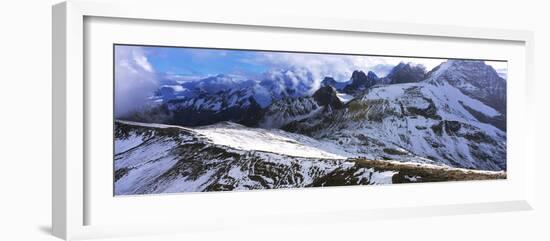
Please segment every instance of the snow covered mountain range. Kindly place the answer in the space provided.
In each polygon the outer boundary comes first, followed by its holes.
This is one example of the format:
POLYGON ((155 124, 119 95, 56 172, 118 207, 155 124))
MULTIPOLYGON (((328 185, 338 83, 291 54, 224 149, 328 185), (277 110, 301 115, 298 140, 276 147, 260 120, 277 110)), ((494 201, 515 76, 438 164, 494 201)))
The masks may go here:
POLYGON ((220 75, 189 81, 168 83, 160 87, 152 98, 153 107, 122 118, 115 123, 115 194, 137 194, 171 192, 227 190, 409 182, 506 178, 506 82, 493 68, 482 61, 464 60, 448 60, 427 73, 423 66, 410 63, 399 63, 384 77, 379 77, 372 72, 354 71, 348 81, 337 81, 327 76, 316 86, 313 76, 305 70, 274 70, 263 75, 261 80, 249 80, 238 76, 220 75))

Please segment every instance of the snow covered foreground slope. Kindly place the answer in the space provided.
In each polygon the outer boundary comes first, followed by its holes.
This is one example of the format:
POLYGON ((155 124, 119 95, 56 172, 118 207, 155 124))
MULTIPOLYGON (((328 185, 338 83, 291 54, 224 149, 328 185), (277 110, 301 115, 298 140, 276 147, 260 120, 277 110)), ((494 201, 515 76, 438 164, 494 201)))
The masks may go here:
POLYGON ((505 178, 505 172, 474 171, 433 165, 379 161, 349 158, 350 154, 338 150, 333 144, 314 140, 308 137, 279 130, 269 130, 245 127, 234 123, 224 123, 198 128, 186 128, 174 126, 116 121, 115 126, 115 195, 212 191, 305 187, 341 185, 385 184, 408 182, 493 179, 505 178))

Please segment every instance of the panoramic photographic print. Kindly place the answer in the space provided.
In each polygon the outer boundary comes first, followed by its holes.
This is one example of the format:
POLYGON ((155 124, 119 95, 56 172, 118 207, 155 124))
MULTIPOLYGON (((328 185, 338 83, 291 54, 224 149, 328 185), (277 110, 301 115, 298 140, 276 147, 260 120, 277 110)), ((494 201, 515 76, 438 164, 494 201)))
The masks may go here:
POLYGON ((130 195, 339 186, 505 179, 507 166, 506 131, 506 109, 507 61, 479 60, 337 54, 128 45, 115 44, 114 49, 114 195, 130 195))

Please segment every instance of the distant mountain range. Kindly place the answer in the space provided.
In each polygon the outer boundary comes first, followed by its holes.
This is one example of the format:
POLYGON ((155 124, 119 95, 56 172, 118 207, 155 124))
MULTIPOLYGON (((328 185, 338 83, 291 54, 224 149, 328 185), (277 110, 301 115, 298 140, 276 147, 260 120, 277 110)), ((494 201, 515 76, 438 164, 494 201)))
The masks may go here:
MULTIPOLYGON (((279 105, 278 101, 288 102, 288 99, 295 99, 314 96, 315 92, 325 86, 332 86, 337 92, 337 96, 359 97, 372 87, 378 86, 428 81, 442 83, 447 83, 458 89, 463 93, 492 107, 505 116, 506 112, 506 80, 500 77, 494 69, 480 61, 470 61, 450 60, 427 72, 423 66, 410 63, 400 63, 393 68, 387 76, 381 78, 371 71, 365 73, 359 70, 354 71, 348 81, 337 81, 330 77, 325 77, 321 82, 320 86, 315 87, 312 75, 303 69, 299 74, 291 70, 275 70, 265 73, 262 80, 251 80, 238 76, 222 74, 206 78, 187 81, 181 83, 173 82, 162 85, 151 99, 158 104, 154 108, 138 112, 122 118, 129 120, 160 123, 175 124, 186 126, 198 126, 212 124, 222 121, 230 121, 250 126, 256 126, 265 112, 279 105)), ((493 120, 484 120, 490 121, 504 130, 504 123, 497 123, 493 120)), ((482 115, 476 114, 474 109, 469 110, 483 120, 482 115)))
MULTIPOLYGON (((218 179, 196 190, 231 190, 246 184, 235 184, 230 173, 237 172, 231 165, 224 168, 215 165, 219 157, 232 163, 238 159, 238 166, 253 165, 258 161, 278 160, 296 168, 295 178, 302 178, 301 182, 280 180, 276 173, 262 175, 260 170, 248 170, 244 183, 275 183, 269 187, 303 186, 312 185, 336 170, 340 170, 339 178, 349 177, 355 183, 365 184, 384 182, 372 175, 389 175, 390 181, 396 175, 369 169, 367 179, 357 179, 357 172, 367 173, 367 169, 353 169, 353 173, 344 170, 351 160, 383 160, 446 167, 498 171, 506 171, 506 82, 493 68, 482 61, 462 60, 449 60, 427 72, 424 66, 407 63, 399 63, 383 78, 372 72, 354 71, 347 81, 338 81, 328 76, 318 83, 308 71, 280 70, 268 72, 259 80, 250 80, 237 76, 221 75, 178 83, 168 83, 159 88, 151 99, 153 107, 125 117, 117 125, 115 164, 129 161, 144 165, 140 157, 127 158, 128 150, 122 147, 136 138, 145 143, 132 147, 132 152, 154 150, 147 139, 155 137, 151 133, 163 133, 166 128, 159 130, 147 123, 175 125, 188 127, 177 132, 191 133, 186 137, 155 139, 155 143, 166 141, 190 147, 188 155, 205 155, 184 157, 213 167, 199 169, 192 162, 183 164, 175 160, 150 165, 165 171, 155 176, 149 171, 145 172, 153 178, 163 177, 162 182, 177 182, 177 176, 192 169, 198 179, 216 170, 218 179), (285 149, 288 153, 267 149, 248 148, 259 143, 258 136, 277 142, 284 140, 295 144, 285 149), (231 147, 231 152, 215 150, 217 145, 231 147), (339 162, 326 162, 335 158, 339 162), (234 151, 241 154, 232 157, 234 151), (320 172, 313 176, 314 169, 320 172), (265 180, 256 182, 254 178, 265 180)), ((133 169, 122 163, 118 169, 120 193, 136 193, 159 192, 160 181, 151 180, 153 186, 141 187, 123 184, 133 169)), ((162 151, 164 144, 158 144, 157 149, 162 151)))

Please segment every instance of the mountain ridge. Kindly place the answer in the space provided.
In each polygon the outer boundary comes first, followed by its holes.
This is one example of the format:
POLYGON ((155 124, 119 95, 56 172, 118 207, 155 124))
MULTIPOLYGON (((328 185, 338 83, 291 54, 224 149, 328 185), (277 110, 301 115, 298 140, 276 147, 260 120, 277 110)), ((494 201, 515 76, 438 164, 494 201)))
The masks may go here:
MULTIPOLYGON (((162 193, 250 190, 257 189, 337 186, 348 185, 377 185, 384 184, 464 180, 506 179, 506 172, 479 171, 448 167, 447 166, 347 158, 328 159, 312 157, 289 156, 285 155, 289 148, 268 152, 225 145, 212 137, 213 133, 223 133, 227 130, 245 128, 244 126, 233 123, 226 123, 198 128, 190 128, 160 124, 141 123, 115 120, 115 150, 114 195, 133 195, 162 193)), ((303 145, 306 138, 296 142, 296 147, 303 145)), ((263 129, 247 129, 263 133, 263 129)), ((257 144, 246 147, 259 149, 257 144)), ((231 133, 239 135, 244 132, 239 131, 231 133)), ((300 154, 300 147, 296 149, 300 154)))
MULTIPOLYGON (((423 163, 440 163, 456 167, 496 170, 506 170, 506 116, 493 101, 505 94, 502 84, 506 81, 499 77, 495 70, 481 61, 448 60, 427 73, 422 65, 399 63, 386 77, 380 78, 372 72, 354 71, 348 82, 339 82, 329 77, 324 78, 319 88, 308 94, 299 94, 295 91, 284 91, 285 96, 274 99, 265 107, 256 102, 258 82, 241 80, 245 83, 228 90, 214 83, 217 79, 234 86, 235 80, 231 76, 219 75, 208 79, 201 87, 218 86, 207 92, 197 92, 190 98, 175 98, 167 100, 154 111, 160 120, 133 118, 128 120, 174 124, 185 126, 201 126, 230 121, 250 127, 275 128, 338 144, 346 152, 372 159, 393 159, 423 163), (501 82, 499 86, 489 86, 478 78, 487 78, 492 82, 501 82), (409 75, 418 77, 405 81, 399 79, 409 75), (338 88, 337 83, 348 83, 338 88)), ((293 85, 292 78, 284 78, 297 75, 285 70, 272 72, 280 80, 270 84, 278 91, 293 85)), ((145 117, 156 116, 144 113, 145 117)), ((186 85, 184 89, 189 89, 191 85, 186 85)), ((276 95, 266 93, 271 98, 276 95)))

